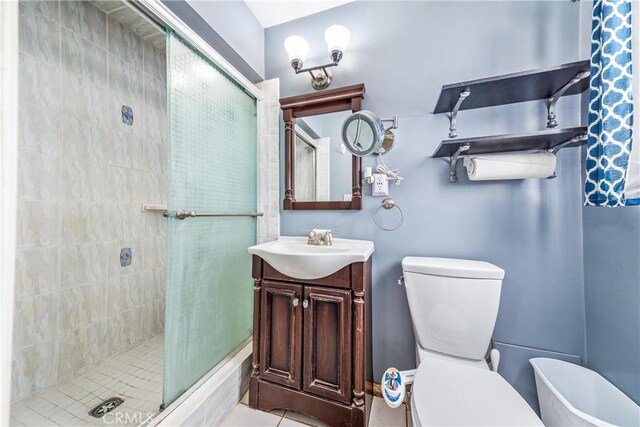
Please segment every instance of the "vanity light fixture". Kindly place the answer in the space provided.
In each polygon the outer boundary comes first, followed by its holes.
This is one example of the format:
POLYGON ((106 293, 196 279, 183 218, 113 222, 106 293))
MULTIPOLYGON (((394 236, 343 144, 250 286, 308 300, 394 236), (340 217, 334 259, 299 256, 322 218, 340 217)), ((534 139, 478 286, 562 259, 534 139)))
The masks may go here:
POLYGON ((322 65, 306 68, 302 68, 309 49, 309 45, 305 39, 300 36, 295 35, 288 37, 285 41, 284 46, 288 54, 291 65, 294 70, 297 74, 305 72, 309 72, 312 79, 311 84, 314 89, 319 90, 327 88, 332 83, 332 72, 327 68, 337 66, 342 58, 350 38, 350 33, 348 29, 341 25, 332 25, 326 29, 324 36, 326 41, 330 58, 332 62, 322 65))

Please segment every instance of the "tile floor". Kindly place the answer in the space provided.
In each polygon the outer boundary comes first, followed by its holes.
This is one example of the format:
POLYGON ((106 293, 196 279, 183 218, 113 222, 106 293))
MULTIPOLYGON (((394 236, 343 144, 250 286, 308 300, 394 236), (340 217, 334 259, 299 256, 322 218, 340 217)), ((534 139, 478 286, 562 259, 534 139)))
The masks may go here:
MULTIPOLYGON (((243 398, 226 418, 221 425, 228 427, 240 427, 244 426, 259 427, 265 426, 278 427, 288 427, 313 426, 324 427, 326 425, 306 415, 290 411, 278 410, 270 412, 264 412, 253 409, 248 406, 248 393, 243 398)), ((373 402, 369 425, 371 427, 411 427, 410 415, 405 405, 397 409, 392 409, 387 406, 382 399, 376 397, 373 402)))
POLYGON ((75 378, 57 386, 39 393, 13 405, 11 409, 10 426, 63 426, 67 427, 110 424, 125 425, 138 425, 145 422, 148 417, 158 412, 162 397, 164 350, 164 340, 162 335, 158 335, 126 352, 110 356, 100 363, 75 378), (102 401, 111 397, 120 397, 125 401, 114 410, 101 418, 94 418, 87 413, 102 401))
MULTIPOLYGON (((12 406, 10 426, 103 426, 108 424, 123 425, 138 425, 143 424, 158 411, 162 395, 162 378, 164 344, 163 336, 159 335, 143 343, 124 353, 110 356, 102 362, 74 379, 30 397, 12 406), (120 397, 125 400, 118 408, 101 418, 93 418, 87 413, 99 403, 110 397, 120 397)), ((248 407, 248 392, 222 423, 222 426, 238 427, 245 426, 257 427, 261 426, 284 427, 314 426, 325 427, 323 423, 303 414, 290 411, 278 410, 267 412, 258 411, 248 407)), ((374 427, 411 427, 410 416, 404 405, 395 410, 388 407, 381 398, 374 398, 369 426, 374 427)))

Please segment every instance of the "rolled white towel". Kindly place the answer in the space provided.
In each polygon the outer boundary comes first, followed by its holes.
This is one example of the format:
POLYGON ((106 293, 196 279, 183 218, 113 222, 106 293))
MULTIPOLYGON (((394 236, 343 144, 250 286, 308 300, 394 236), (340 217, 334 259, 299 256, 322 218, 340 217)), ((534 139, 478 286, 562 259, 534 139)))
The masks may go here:
POLYGON ((494 154, 465 156, 463 163, 467 171, 468 176, 471 181, 496 180, 522 179, 531 178, 546 178, 553 175, 556 167, 556 156, 549 152, 522 153, 494 154))

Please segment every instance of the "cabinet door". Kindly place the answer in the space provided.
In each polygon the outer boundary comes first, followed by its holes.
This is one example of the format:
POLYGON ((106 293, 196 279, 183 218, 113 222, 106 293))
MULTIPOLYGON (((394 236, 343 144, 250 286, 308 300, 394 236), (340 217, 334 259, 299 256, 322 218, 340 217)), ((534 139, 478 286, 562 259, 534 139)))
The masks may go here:
POLYGON ((350 291, 330 289, 319 287, 305 287, 304 294, 304 315, 303 386, 304 390, 310 393, 347 403, 351 402, 351 376, 352 372, 351 353, 351 295, 350 291))
POLYGON ((301 388, 301 373, 302 317, 302 304, 301 300, 302 290, 302 285, 276 283, 263 280, 261 309, 260 346, 261 350, 260 365, 260 377, 265 380, 299 389, 301 388))

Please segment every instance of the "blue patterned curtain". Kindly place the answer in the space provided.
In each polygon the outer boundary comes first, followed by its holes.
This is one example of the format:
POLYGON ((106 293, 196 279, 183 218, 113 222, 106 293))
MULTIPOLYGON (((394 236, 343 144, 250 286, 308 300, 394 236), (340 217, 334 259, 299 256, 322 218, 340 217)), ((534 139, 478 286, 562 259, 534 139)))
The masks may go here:
POLYGON ((637 199, 628 199, 625 195, 629 163, 632 145, 633 109, 632 84, 632 5, 630 0, 595 0, 593 7, 591 70, 585 194, 585 205, 614 207, 636 204, 637 199))

